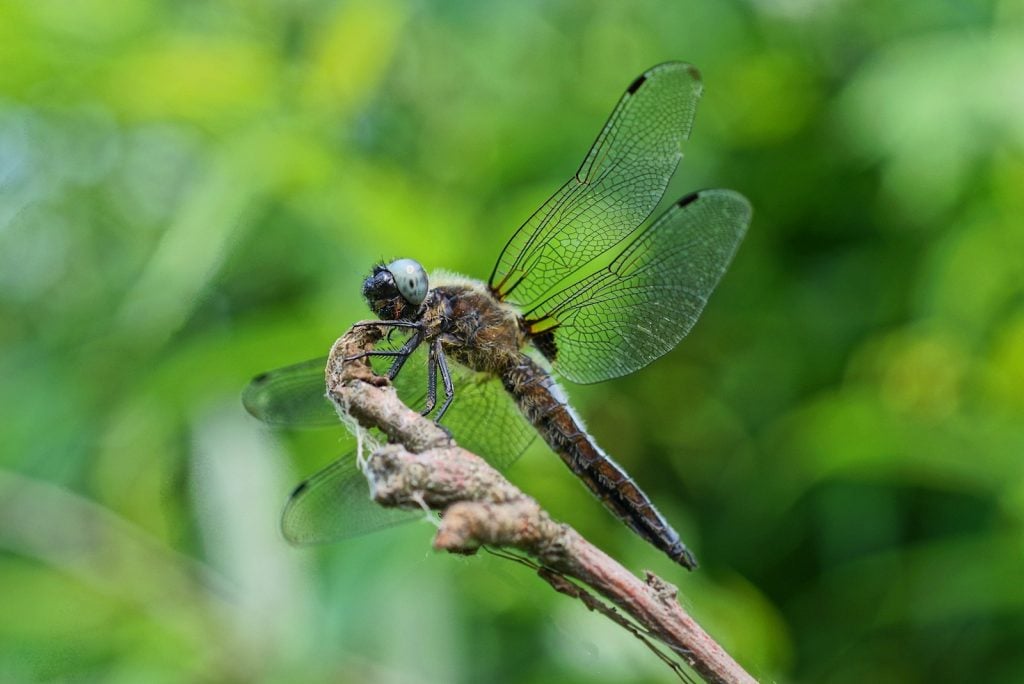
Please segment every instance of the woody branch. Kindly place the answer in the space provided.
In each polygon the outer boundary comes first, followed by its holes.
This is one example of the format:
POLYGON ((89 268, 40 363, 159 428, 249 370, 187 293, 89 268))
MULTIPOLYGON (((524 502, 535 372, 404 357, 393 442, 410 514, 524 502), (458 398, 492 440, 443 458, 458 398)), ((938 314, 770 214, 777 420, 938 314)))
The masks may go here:
POLYGON ((481 545, 516 549, 534 558, 542 567, 539 575, 560 592, 577 597, 625 627, 629 623, 613 611, 592 605, 596 600, 565 578, 573 579, 614 604, 646 632, 666 645, 708 682, 752 682, 756 681, 684 611, 676 599, 677 588, 650 573, 640 580, 566 524, 553 520, 534 500, 515 487, 481 458, 457 445, 446 432, 402 403, 386 379, 374 374, 367 363, 344 360, 370 349, 381 337, 380 329, 372 325, 355 326, 335 343, 331 351, 326 372, 328 395, 341 412, 346 412, 366 427, 375 427, 386 433, 391 443, 372 454, 365 469, 375 500, 383 506, 410 508, 425 506, 443 512, 433 548, 463 554, 475 552, 481 545))

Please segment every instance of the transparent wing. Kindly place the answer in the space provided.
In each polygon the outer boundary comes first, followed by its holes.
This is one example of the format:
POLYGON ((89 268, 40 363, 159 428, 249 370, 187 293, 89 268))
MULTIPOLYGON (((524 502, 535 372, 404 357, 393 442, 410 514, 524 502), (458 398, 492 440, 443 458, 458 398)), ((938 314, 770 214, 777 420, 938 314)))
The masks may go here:
MULTIPOLYGON (((422 512, 402 511, 380 507, 371 500, 366 480, 356 465, 356 451, 351 451, 306 480, 293 491, 282 516, 282 532, 294 544, 323 543, 370 532, 422 516, 422 512)), ((536 434, 496 378, 473 372, 453 363, 451 369, 456 394, 453 404, 441 422, 450 430, 460 445, 484 457, 497 468, 506 469, 523 453, 536 434)), ((300 406, 312 405, 317 396, 330 409, 335 425, 339 420, 330 402, 324 399, 323 369, 327 360, 314 360, 257 377, 262 410, 259 414, 246 402, 246 407, 259 418, 273 415, 275 425, 319 425, 308 411, 290 407, 289 400, 300 406), (313 367, 320 363, 320 378, 313 384, 307 371, 302 382, 300 368, 313 367), (285 422, 283 416, 300 418, 300 422, 285 422), (271 386, 287 389, 281 393, 270 392, 271 386)), ((393 382, 399 395, 411 408, 421 408, 425 402, 427 387, 427 358, 425 345, 412 355, 393 382)), ((391 341, 378 344, 378 349, 398 348, 404 340, 401 335, 393 335, 391 341)), ((388 369, 391 359, 374 358, 374 369, 383 375, 388 369)))
POLYGON ((527 308, 553 287, 626 238, 649 217, 661 199, 682 155, 681 144, 688 138, 702 88, 699 71, 691 65, 673 62, 656 66, 637 78, 623 95, 576 174, 514 233, 499 257, 489 282, 496 297, 527 308))
POLYGON ((304 545, 328 542, 364 534, 423 517, 423 513, 380 507, 370 497, 367 481, 357 466, 357 452, 353 451, 343 456, 298 485, 289 498, 282 515, 281 528, 284 536, 291 544, 304 545))
MULTIPOLYGON (((328 357, 321 357, 262 373, 255 377, 243 391, 242 402, 248 412, 261 421, 274 427, 292 428, 334 427, 342 424, 333 404, 326 396, 325 371, 328 357)), ((414 407, 421 406, 427 392, 426 353, 421 349, 408 361, 401 375, 394 383, 400 396, 407 405, 414 407)), ((393 334, 390 340, 381 340, 378 350, 394 350, 400 346, 401 336, 393 334)), ((381 356, 373 361, 374 370, 382 375, 386 373, 391 360, 381 356)))
MULTIPOLYGON (((460 445, 485 457, 494 467, 507 468, 525 449, 535 432, 522 416, 496 378, 450 363, 456 398, 442 423, 451 430, 460 445)), ((341 423, 332 403, 326 398, 324 371, 327 361, 325 356, 260 374, 243 391, 242 402, 249 413, 266 424, 276 427, 313 427, 336 426, 341 423)), ((426 345, 421 345, 405 364, 393 383, 399 396, 408 406, 418 409, 424 406, 427 390, 427 362, 426 345)), ((378 350, 398 349, 404 341, 404 336, 396 334, 376 345, 378 350)), ((374 371, 382 375, 386 373, 392 360, 386 357, 373 358, 374 371)))
MULTIPOLYGON (((505 469, 521 456, 536 434, 532 426, 524 417, 496 377, 473 371, 449 359, 449 365, 456 397, 440 423, 450 430, 460 446, 481 456, 498 469, 505 469)), ((409 359, 393 382, 399 396, 406 405, 418 410, 425 406, 427 387, 427 345, 423 343, 409 359)), ((377 357, 373 361, 375 372, 384 375, 390 365, 390 359, 377 357)), ((387 345, 377 344, 378 349, 400 347, 404 339, 394 339, 387 345)), ((439 400, 444 394, 439 385, 437 389, 439 400)))
POLYGON ((473 372, 461 367, 451 369, 456 393, 454 403, 440 422, 451 431, 460 446, 483 457, 497 469, 504 470, 511 466, 522 454, 537 435, 536 431, 519 410, 497 378, 473 372))
POLYGON ((750 223, 751 208, 746 198, 730 190, 705 190, 683 197, 645 230, 638 234, 609 265, 550 297, 525 313, 529 330, 535 337, 535 344, 550 358, 559 374, 576 383, 597 382, 636 371, 672 349, 692 328, 731 260, 750 223))
POLYGON ((249 413, 266 424, 278 427, 314 427, 335 426, 339 424, 339 418, 332 404, 326 397, 325 372, 328 358, 320 357, 264 373, 255 377, 243 391, 242 400, 244 406, 249 413))

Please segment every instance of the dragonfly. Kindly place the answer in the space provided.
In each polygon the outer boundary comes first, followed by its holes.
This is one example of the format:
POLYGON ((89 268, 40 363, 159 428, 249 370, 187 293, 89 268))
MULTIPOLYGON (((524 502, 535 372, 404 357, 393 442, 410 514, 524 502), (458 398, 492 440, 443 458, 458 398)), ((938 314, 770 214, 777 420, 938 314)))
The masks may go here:
MULTIPOLYGON (((638 371, 674 348, 693 327, 743 239, 753 214, 749 202, 737 192, 721 189, 701 190, 684 196, 650 221, 682 156, 703 88, 699 70, 683 62, 668 62, 649 69, 629 84, 577 171, 510 236, 485 282, 442 272, 428 276, 421 263, 407 257, 374 266, 362 287, 363 298, 388 334, 385 343, 365 353, 376 371, 392 380, 401 398, 445 427, 462 445, 504 470, 518 458, 538 434, 606 508, 642 538, 688 570, 697 568, 695 556, 641 488, 588 432, 555 376, 579 384, 600 382, 638 371)), ((375 530, 418 515, 414 512, 380 508, 370 501, 355 453, 346 454, 296 487, 281 517, 284 536, 294 544, 323 543, 375 530)), ((242 402, 252 415, 274 426, 338 425, 339 416, 325 395, 325 357, 258 375, 245 390, 242 402)))

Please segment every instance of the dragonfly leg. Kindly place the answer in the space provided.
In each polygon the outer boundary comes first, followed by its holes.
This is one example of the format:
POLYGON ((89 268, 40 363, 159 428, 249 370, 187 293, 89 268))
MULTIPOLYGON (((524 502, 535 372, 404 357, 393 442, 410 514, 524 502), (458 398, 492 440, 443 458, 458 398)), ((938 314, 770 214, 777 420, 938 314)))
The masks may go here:
POLYGON ((394 357, 405 356, 400 350, 384 350, 380 351, 376 350, 371 350, 344 357, 343 360, 347 362, 369 357, 394 357))
POLYGON ((360 327, 379 327, 402 328, 420 328, 421 324, 416 322, 399 320, 389 321, 380 320, 378 321, 368 321, 355 323, 351 327, 355 328, 360 327))
POLYGON ((395 356, 397 357, 390 367, 387 373, 388 380, 394 380, 409 357, 416 349, 422 341, 422 334, 416 331, 398 352, 395 356))
POLYGON ((437 368, 436 353, 436 343, 431 343, 428 353, 427 399, 423 410, 419 413, 424 416, 431 413, 436 405, 437 392, 436 391, 437 368))
POLYGON ((422 334, 416 331, 400 349, 396 350, 371 350, 344 357, 343 361, 347 362, 369 357, 397 357, 396 362, 389 368, 388 375, 389 379, 394 379, 400 369, 410 354, 418 347, 422 340, 422 334))
POLYGON ((448 409, 454 398, 454 387, 451 376, 441 344, 441 339, 436 339, 432 345, 432 350, 435 362, 437 367, 440 371, 445 394, 445 400, 434 419, 436 423, 440 421, 448 409))

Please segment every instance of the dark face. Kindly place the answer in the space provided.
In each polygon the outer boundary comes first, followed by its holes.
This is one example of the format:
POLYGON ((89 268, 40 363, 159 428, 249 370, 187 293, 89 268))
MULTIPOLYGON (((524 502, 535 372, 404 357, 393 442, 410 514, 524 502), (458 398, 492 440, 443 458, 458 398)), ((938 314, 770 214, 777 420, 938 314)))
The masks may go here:
POLYGON ((363 285, 363 295, 372 311, 382 320, 412 320, 424 298, 428 287, 426 274, 418 263, 409 259, 399 259, 386 265, 377 264, 363 285))
POLYGON ((392 274, 382 265, 376 265, 371 274, 363 283, 363 295, 373 313, 382 320, 396 320, 408 318, 414 309, 405 300, 399 292, 392 274))

